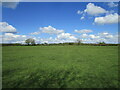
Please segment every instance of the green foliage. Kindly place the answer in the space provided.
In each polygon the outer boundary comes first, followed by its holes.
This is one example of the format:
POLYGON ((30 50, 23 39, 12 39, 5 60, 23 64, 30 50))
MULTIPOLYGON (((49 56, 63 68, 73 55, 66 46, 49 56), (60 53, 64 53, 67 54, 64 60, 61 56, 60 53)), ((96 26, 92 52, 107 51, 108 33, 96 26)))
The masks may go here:
POLYGON ((30 43, 29 39, 28 38, 26 41, 25 39, 25 42, 28 46, 30 43))
POLYGON ((78 39, 77 40, 78 45, 80 45, 82 42, 82 40, 78 39))
POLYGON ((68 45, 70 46, 33 46, 35 47, 27 46, 11 46, 3 47, 3 61, 2 59, 3 65, 2 63, 3 69, 2 77, 3 81, 3 88, 117 88, 118 86, 118 47, 116 46, 74 46, 68 45))
POLYGON ((45 42, 43 45, 47 45, 49 44, 45 42))
POLYGON ((25 39, 25 43, 28 45, 31 45, 29 44, 34 45, 35 45, 35 40, 31 38, 30 38, 26 40, 25 39))
POLYGON ((69 45, 74 45, 74 43, 69 43, 69 45))
MULTIPOLYGON (((77 43, 72 42, 64 43, 49 43, 39 44, 35 44, 35 40, 33 44, 33 45, 38 46, 64 46, 65 44, 65 46, 69 45, 73 45, 74 46, 79 44, 77 43)), ((120 46, 120 44, 101 44, 97 43, 99 44, 89 43, 81 43, 78 45, 85 46, 120 46)), ((2 44, 2 46, 27 46, 25 44, 15 43, 11 44, 2 44)))
POLYGON ((98 42, 98 44, 106 44, 104 41, 102 42, 98 42))

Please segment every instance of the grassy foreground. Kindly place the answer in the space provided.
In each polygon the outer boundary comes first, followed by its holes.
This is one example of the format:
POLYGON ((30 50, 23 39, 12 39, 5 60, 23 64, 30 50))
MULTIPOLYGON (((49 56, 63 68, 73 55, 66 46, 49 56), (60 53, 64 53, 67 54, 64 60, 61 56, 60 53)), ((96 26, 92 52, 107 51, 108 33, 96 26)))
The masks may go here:
POLYGON ((116 46, 5 46, 7 47, 3 47, 3 65, 2 63, 3 69, 3 88, 54 88, 111 88, 118 87, 118 47, 116 46))

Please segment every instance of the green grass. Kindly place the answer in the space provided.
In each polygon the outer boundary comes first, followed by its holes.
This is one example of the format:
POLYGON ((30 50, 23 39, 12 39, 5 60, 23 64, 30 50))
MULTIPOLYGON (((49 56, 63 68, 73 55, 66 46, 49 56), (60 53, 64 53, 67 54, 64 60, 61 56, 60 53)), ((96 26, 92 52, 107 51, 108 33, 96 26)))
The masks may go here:
POLYGON ((117 88, 118 86, 118 47, 116 46, 5 46, 7 47, 3 47, 3 65, 3 88, 117 88))

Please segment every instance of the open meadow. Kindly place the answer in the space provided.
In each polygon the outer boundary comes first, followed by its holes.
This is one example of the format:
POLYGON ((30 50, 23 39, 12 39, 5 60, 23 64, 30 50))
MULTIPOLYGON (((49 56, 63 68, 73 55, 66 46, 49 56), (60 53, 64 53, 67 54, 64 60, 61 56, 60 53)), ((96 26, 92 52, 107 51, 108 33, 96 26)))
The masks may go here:
POLYGON ((118 46, 4 46, 2 52, 3 53, 2 58, 3 78, 3 88, 117 88, 118 86, 118 46))

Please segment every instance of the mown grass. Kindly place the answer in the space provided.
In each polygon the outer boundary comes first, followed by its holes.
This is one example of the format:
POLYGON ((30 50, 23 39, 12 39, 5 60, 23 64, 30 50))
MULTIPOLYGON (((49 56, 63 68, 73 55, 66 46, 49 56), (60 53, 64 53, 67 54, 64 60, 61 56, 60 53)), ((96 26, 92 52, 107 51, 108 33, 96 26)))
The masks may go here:
POLYGON ((3 65, 2 63, 3 69, 3 88, 117 88, 118 86, 118 47, 116 46, 5 46, 7 47, 3 47, 3 65))

